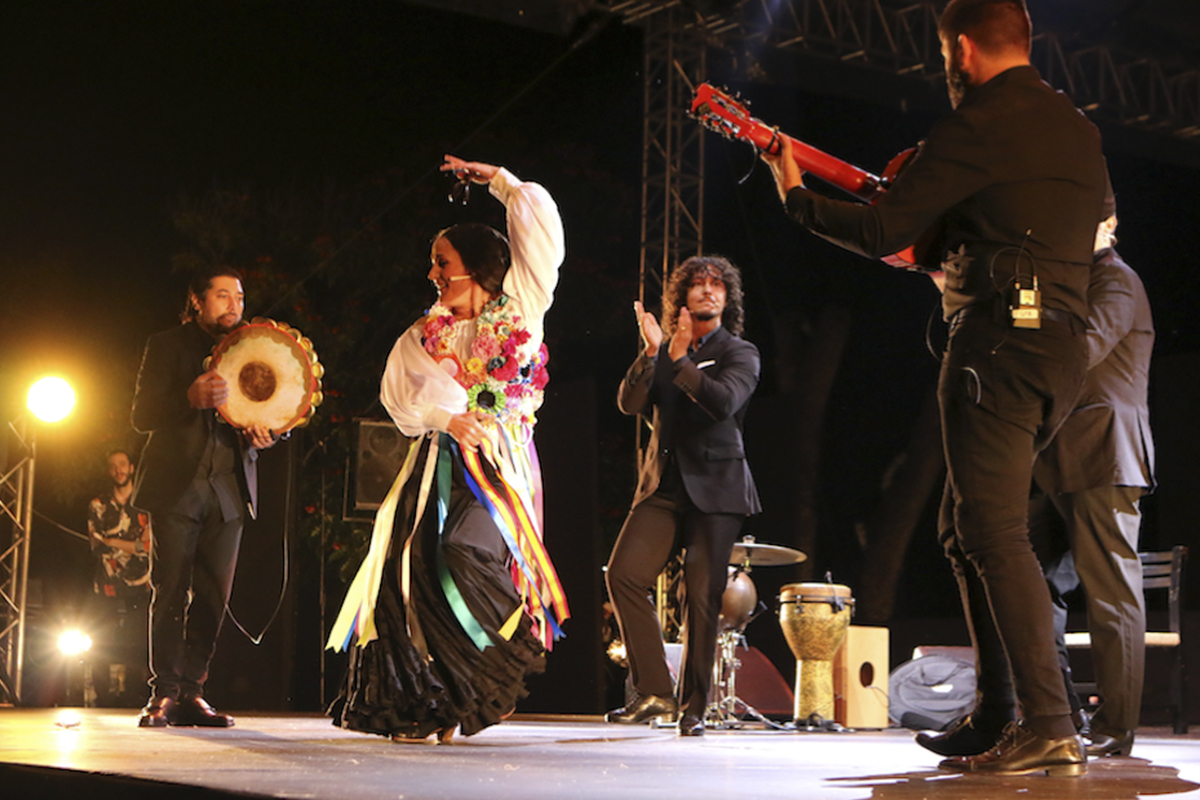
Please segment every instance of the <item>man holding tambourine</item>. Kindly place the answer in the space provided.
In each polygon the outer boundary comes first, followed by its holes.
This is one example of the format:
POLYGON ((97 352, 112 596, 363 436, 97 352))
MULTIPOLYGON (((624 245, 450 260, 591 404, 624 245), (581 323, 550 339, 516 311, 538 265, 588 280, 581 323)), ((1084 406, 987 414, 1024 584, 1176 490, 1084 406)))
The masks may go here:
POLYGON ((143 452, 135 502, 152 513, 155 535, 151 576, 150 662, 152 697, 139 718, 140 727, 192 726, 231 727, 234 719, 213 709, 204 699, 203 690, 231 590, 245 516, 255 514, 257 451, 271 446, 276 438, 267 425, 253 423, 239 431, 218 419, 217 410, 239 389, 205 364, 216 343, 241 326, 245 299, 240 274, 229 268, 219 268, 197 278, 190 286, 182 325, 152 336, 146 345, 133 404, 132 421, 137 431, 151 434, 143 452))

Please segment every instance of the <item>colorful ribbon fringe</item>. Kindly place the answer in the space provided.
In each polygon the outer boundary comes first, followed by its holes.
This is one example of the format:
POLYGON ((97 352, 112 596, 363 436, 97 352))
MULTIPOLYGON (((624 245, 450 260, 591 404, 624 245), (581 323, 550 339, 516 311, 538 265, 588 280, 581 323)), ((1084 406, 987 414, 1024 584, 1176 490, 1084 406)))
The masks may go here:
MULTIPOLYGON (((446 564, 441 544, 449 503, 452 473, 452 453, 462 460, 467 485, 492 518, 513 557, 512 578, 523 601, 498 632, 506 640, 514 634, 524 609, 535 622, 535 634, 548 651, 562 635, 561 624, 570 616, 564 591, 544 545, 541 532, 540 468, 531 436, 513 437, 507 426, 497 425, 499 453, 488 438, 482 444, 483 458, 494 467, 500 488, 488 479, 480 454, 464 451, 445 433, 431 435, 413 526, 406 537, 401 566, 401 588, 404 596, 410 637, 424 656, 424 641, 410 598, 409 565, 413 533, 422 518, 430 489, 436 484, 436 508, 438 516, 437 568, 440 584, 452 610, 466 634, 481 651, 492 644, 487 633, 470 612, 446 564)), ((377 513, 370 550, 351 586, 327 642, 327 648, 344 651, 354 638, 361 647, 378 636, 373 619, 383 567, 389 548, 400 492, 415 470, 418 447, 413 446, 396 480, 377 513)))
MULTIPOLYGON (((504 473, 498 470, 502 492, 487 479, 479 454, 459 450, 466 468, 466 481, 473 494, 493 519, 513 556, 514 585, 520 594, 530 615, 539 624, 536 633, 548 651, 553 648, 553 641, 562 638, 561 623, 570 616, 564 591, 542 540, 539 514, 535 513, 533 492, 519 492, 504 473)), ((534 459, 528 458, 533 445, 517 446, 506 434, 502 441, 510 456, 525 455, 523 459, 498 459, 494 457, 490 440, 485 439, 481 447, 484 457, 493 464, 503 461, 514 463, 525 478, 525 486, 537 485, 532 482, 534 459)))

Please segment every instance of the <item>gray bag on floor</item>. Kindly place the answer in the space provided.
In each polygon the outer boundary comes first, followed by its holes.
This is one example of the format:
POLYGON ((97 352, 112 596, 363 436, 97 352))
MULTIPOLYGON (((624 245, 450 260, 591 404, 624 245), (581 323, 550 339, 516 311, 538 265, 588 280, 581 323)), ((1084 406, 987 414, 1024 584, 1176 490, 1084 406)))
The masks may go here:
POLYGON ((889 717, 903 727, 915 730, 945 730, 971 711, 975 701, 976 678, 974 663, 948 655, 932 654, 900 664, 889 675, 889 717))

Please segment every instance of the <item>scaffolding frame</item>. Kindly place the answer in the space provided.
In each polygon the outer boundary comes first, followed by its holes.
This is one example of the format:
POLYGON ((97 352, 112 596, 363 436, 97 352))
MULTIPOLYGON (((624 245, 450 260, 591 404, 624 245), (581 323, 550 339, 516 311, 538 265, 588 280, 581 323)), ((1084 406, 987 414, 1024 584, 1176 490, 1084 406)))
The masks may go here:
MULTIPOLYGON (((942 80, 944 69, 937 29, 940 11, 932 0, 693 0, 596 0, 596 5, 622 17, 628 24, 647 24, 657 16, 668 12, 687 13, 689 8, 719 8, 722 13, 701 17, 712 42, 754 53, 768 47, 927 80, 942 80)), ((1034 37, 1032 59, 1046 81, 1069 96, 1076 105, 1097 120, 1144 130, 1200 143, 1200 67, 1131 53, 1104 45, 1065 39, 1052 31, 1041 31, 1034 37)))
POLYGON ((0 554, 0 624, 0 700, 16 704, 20 702, 25 645, 34 473, 36 447, 34 429, 21 417, 15 422, 9 422, 5 434, 11 443, 16 443, 18 452, 13 456, 14 465, 4 467, 6 471, 0 477, 0 519, 8 523, 10 534, 0 554))
MULTIPOLYGON (((647 300, 660 301, 672 269, 688 257, 700 254, 703 246, 705 137, 701 128, 686 117, 694 87, 705 80, 709 38, 708 19, 673 3, 664 12, 647 16, 641 23, 644 32, 642 202, 638 299, 647 307, 654 305, 647 300)), ((670 565, 659 575, 654 596, 660 625, 666 641, 678 641, 682 625, 681 609, 677 600, 681 571, 679 564, 670 565)), ((640 419, 637 431, 637 450, 642 456, 645 445, 640 419)))
POLYGON ((705 138, 702 129, 688 120, 687 111, 695 86, 705 80, 707 37, 703 20, 675 5, 644 20, 642 198, 639 274, 639 300, 659 299, 674 265, 701 252, 703 240, 705 138))

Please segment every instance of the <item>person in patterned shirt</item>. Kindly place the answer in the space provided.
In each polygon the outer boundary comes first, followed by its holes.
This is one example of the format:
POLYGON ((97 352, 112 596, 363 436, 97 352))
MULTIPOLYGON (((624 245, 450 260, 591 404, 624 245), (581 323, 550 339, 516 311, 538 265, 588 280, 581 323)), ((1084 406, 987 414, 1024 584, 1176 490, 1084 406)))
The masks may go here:
POLYGON ((107 471, 112 483, 112 490, 93 499, 88 507, 88 533, 95 558, 93 620, 97 640, 92 659, 92 686, 99 706, 139 705, 148 666, 146 614, 150 595, 149 574, 152 531, 149 513, 130 504, 135 467, 128 453, 115 449, 106 456, 107 471))

